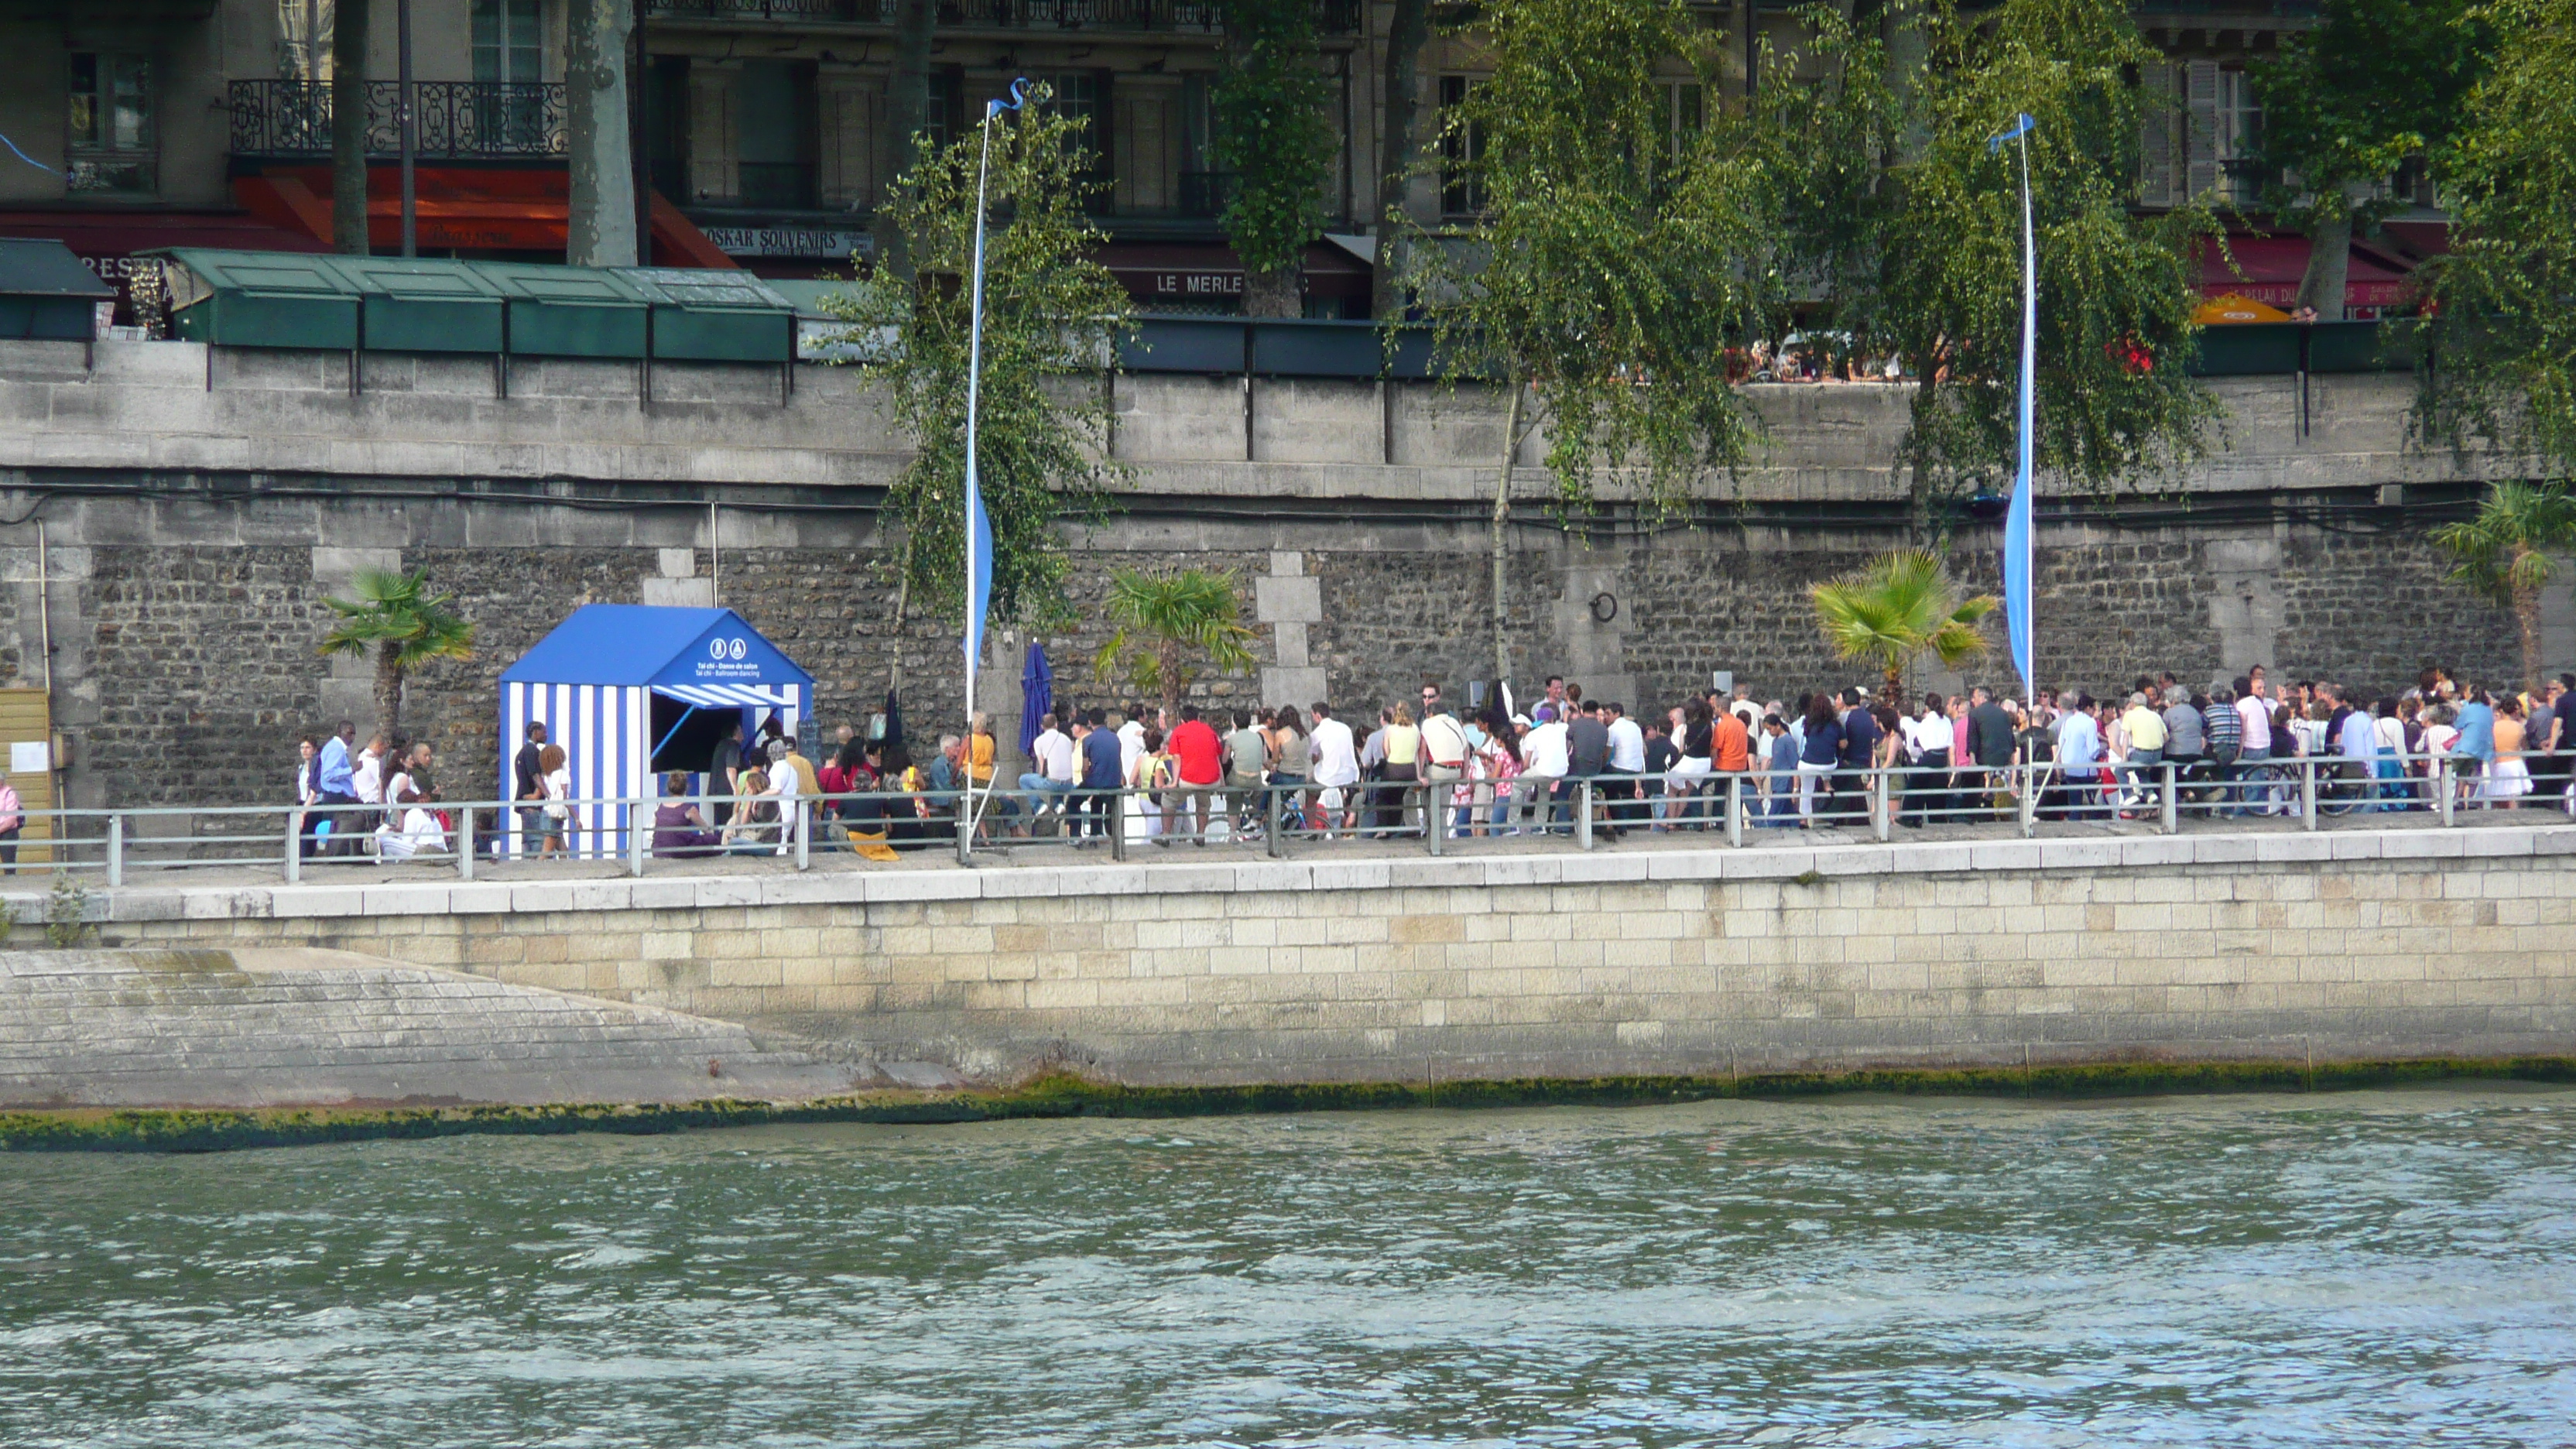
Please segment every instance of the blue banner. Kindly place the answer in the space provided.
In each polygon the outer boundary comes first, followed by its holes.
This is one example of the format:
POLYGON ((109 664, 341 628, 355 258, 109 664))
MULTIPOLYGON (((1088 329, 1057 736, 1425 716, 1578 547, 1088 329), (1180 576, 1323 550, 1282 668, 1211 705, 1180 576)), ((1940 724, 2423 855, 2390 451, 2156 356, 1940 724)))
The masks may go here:
POLYGON ((2036 330, 2036 262, 2026 138, 2037 123, 2025 112, 2006 133, 1990 139, 1990 151, 1999 151, 2005 140, 2019 141, 2024 257, 2022 337, 2018 384, 2016 473, 2006 518, 2001 566, 2010 650, 2027 700, 2036 701, 2033 638, 2033 448, 2036 330))

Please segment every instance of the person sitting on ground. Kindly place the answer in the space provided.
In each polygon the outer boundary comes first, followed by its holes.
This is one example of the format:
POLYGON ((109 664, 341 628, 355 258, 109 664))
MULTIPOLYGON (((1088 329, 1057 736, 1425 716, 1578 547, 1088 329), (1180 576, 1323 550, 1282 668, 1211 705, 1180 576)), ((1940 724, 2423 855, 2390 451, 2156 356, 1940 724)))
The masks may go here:
POLYGON ((395 809, 399 814, 399 829, 391 819, 376 831, 377 856, 380 863, 411 858, 419 854, 444 852, 447 848, 446 833, 434 808, 435 793, 414 789, 406 779, 395 799, 395 809))
POLYGON ((708 825, 696 805, 687 799, 689 777, 687 773, 674 771, 662 776, 663 791, 669 797, 657 806, 653 821, 652 851, 657 858, 697 858, 717 853, 720 835, 708 825))
POLYGON ((770 775, 760 768, 743 770, 737 778, 736 789, 746 800, 738 806, 733 818, 722 830, 721 847, 728 852, 773 853, 779 842, 779 798, 773 793, 770 775))

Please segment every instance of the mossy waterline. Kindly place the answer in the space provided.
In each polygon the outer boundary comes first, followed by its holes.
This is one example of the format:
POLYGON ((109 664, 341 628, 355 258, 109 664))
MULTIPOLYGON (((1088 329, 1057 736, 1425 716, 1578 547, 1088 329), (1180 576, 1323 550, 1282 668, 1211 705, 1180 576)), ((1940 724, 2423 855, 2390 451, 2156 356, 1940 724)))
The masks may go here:
POLYGON ((845 1123, 930 1124, 1069 1117, 1173 1118, 1246 1114, 1368 1110, 1647 1105, 1722 1099, 1781 1100, 1853 1094, 2000 1096, 2070 1100, 2243 1092, 2339 1091, 2450 1081, 2576 1082, 2576 1056, 2421 1058, 2316 1063, 2113 1063, 1997 1068, 1543 1079, 1167 1087, 1102 1083, 1071 1074, 1050 1074, 1011 1087, 950 1092, 882 1092, 788 1104, 722 1099, 679 1104, 254 1109, 250 1110, 73 1108, 0 1112, 0 1151, 198 1152, 467 1135, 542 1135, 593 1132, 639 1135, 736 1126, 845 1123))

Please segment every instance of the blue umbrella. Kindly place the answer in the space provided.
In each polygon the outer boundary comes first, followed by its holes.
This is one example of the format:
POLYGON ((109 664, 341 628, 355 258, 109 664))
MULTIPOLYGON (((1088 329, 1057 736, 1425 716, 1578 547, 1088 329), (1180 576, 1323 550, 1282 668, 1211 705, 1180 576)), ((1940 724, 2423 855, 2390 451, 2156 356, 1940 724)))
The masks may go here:
POLYGON ((1023 711, 1019 737, 1020 751, 1025 757, 1042 731, 1041 719, 1053 710, 1052 671, 1041 646, 1033 641, 1028 647, 1023 675, 1023 711))

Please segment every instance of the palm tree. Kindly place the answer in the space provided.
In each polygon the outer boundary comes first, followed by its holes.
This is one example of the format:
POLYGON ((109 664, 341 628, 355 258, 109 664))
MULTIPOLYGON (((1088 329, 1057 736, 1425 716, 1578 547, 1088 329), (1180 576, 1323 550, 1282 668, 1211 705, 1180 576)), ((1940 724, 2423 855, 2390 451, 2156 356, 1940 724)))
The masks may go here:
POLYGON ((2494 485, 2474 518, 2444 526, 2433 533, 2434 545, 2457 561, 2448 578, 2514 611, 2520 635, 2525 687, 2539 689, 2543 667, 2540 636, 2540 592, 2553 575, 2549 553, 2576 551, 2576 501, 2562 481, 2535 485, 2508 481, 2494 485))
POLYGON ((1248 644, 1253 632, 1240 623, 1234 574, 1191 569, 1167 575, 1117 569, 1112 573, 1106 612, 1117 630, 1094 657, 1095 674, 1105 681, 1124 675, 1139 693, 1157 696, 1166 712, 1176 712, 1181 694, 1192 679, 1191 656, 1198 653, 1220 670, 1244 670, 1254 662, 1248 644))
POLYGON ((1901 688, 1905 669, 1926 652, 1950 667, 1985 652, 1988 643, 1976 623, 2000 605, 1992 595, 1961 599, 1938 558, 1924 550, 1897 550, 1841 578, 1814 585, 1810 592, 1823 635, 1840 659, 1870 659, 1883 667, 1885 692, 1891 697, 1901 688))
POLYGON ((455 596, 425 592, 425 570, 408 574, 369 568, 357 571, 352 583, 353 600, 326 597, 323 601, 341 620, 318 648, 323 655, 364 655, 373 645, 376 665, 374 688, 379 728, 390 736, 397 733, 403 685, 407 672, 431 660, 471 657, 474 626, 448 610, 455 596))

